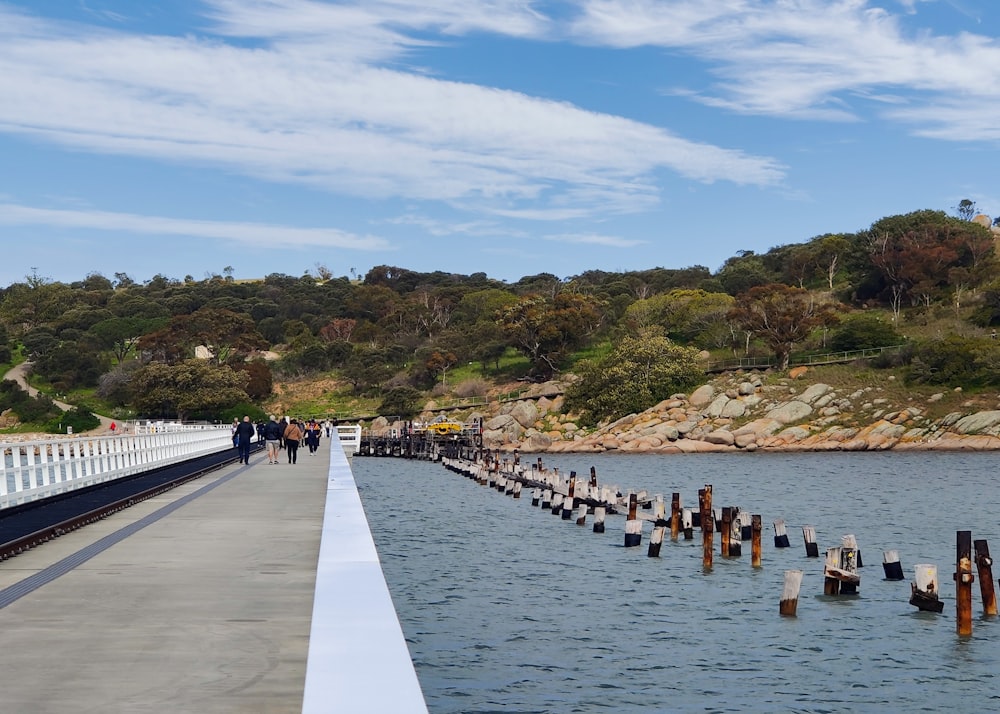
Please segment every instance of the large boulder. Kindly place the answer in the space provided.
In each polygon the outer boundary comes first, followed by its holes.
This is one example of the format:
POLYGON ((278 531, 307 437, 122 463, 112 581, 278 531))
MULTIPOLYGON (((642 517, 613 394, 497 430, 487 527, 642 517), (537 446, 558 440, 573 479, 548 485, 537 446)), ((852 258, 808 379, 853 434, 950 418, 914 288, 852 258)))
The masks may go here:
POLYGON ((983 411, 960 418, 955 422, 953 430, 961 434, 976 434, 984 432, 1000 424, 1000 411, 983 411))
POLYGON ((696 388, 687 401, 693 406, 699 408, 703 407, 711 403, 715 395, 715 388, 709 384, 696 388))
POLYGON ((518 401, 510 411, 509 415, 523 427, 526 428, 533 426, 538 418, 538 409, 532 401, 518 401))
POLYGON ((797 397, 797 400, 807 404, 811 404, 820 398, 832 391, 832 387, 826 384, 818 383, 812 385, 805 390, 802 394, 797 397))
POLYGON ((785 424, 801 421, 805 419, 812 414, 812 407, 803 401, 793 400, 786 402, 771 410, 766 414, 766 418, 785 424))

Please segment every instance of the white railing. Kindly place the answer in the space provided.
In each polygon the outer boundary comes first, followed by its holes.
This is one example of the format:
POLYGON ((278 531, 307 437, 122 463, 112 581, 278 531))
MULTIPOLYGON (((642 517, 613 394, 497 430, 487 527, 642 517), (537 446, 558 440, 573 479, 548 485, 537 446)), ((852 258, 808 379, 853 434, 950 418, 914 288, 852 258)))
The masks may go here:
POLYGON ((186 423, 180 422, 156 420, 158 421, 144 421, 126 422, 123 427, 125 433, 146 434, 163 433, 183 431, 199 431, 216 429, 225 427, 232 429, 231 425, 222 425, 206 423, 186 423))
POLYGON ((360 425, 338 425, 336 428, 337 434, 345 453, 349 457, 358 452, 360 448, 362 429, 360 425))
POLYGON ((64 492, 142 472, 233 447, 228 425, 192 430, 96 437, 80 436, 68 439, 11 443, 0 443, 0 452, 3 458, 0 473, 0 509, 43 498, 64 492))

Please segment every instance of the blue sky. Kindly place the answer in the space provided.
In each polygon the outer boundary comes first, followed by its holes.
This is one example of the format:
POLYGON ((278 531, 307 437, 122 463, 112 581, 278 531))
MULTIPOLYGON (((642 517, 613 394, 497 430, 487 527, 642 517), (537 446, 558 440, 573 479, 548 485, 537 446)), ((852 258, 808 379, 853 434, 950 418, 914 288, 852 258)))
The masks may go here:
POLYGON ((75 281, 91 273, 201 278, 231 269, 237 279, 330 270, 334 275, 362 275, 374 265, 486 275, 508 281, 546 271, 563 278, 591 269, 615 271, 705 265, 714 271, 739 250, 763 251, 830 232, 854 232, 885 216, 927 208, 949 211, 966 197, 991 216, 1000 215, 1000 5, 993 0, 574 0, 555 2, 523 0, 159 0, 0 0, 0 286, 21 280, 32 271, 52 280, 75 281))

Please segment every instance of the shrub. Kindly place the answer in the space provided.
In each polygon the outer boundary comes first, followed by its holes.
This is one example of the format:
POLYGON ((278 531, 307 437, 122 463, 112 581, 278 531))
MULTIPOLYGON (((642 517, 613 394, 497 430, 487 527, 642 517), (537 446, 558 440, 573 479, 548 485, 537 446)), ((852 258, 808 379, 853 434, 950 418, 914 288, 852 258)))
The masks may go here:
POLYGON ((861 313, 845 318, 840 325, 832 334, 828 344, 831 351, 842 352, 900 345, 905 339, 896 332, 891 323, 880 319, 878 315, 861 313))
POLYGON ((46 425, 45 429, 47 433, 66 433, 71 426, 74 433, 79 433, 98 428, 100 425, 100 419, 86 409, 75 408, 52 418, 46 425))
POLYGON ((486 396, 489 386, 485 380, 477 378, 464 380, 454 388, 454 394, 458 397, 465 398, 477 396, 486 396))
POLYGON ((387 416, 397 415, 403 418, 411 417, 418 413, 422 406, 423 396, 421 392, 410 387, 395 387, 386 392, 377 410, 380 415, 387 416))
POLYGON ((603 419, 612 419, 649 408, 674 393, 690 387, 704 377, 696 349, 676 345, 660 333, 649 331, 634 337, 624 337, 609 355, 597 361, 585 360, 578 365, 579 380, 568 388, 566 395, 567 410, 580 412, 582 424, 591 425, 603 419))

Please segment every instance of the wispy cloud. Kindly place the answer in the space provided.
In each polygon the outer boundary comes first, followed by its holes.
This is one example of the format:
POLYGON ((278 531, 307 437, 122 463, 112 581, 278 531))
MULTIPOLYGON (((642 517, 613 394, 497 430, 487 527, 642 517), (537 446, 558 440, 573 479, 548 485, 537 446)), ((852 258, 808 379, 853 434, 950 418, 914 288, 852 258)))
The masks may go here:
POLYGON ((567 234, 549 235, 543 236, 543 240, 586 245, 593 245, 618 248, 629 248, 639 246, 647 243, 647 241, 627 239, 617 236, 613 236, 587 233, 589 234, 567 234))
MULTIPOLYGON (((995 140, 996 115, 1000 109, 1000 44, 996 38, 964 33, 952 36, 904 28, 902 18, 863 0, 718 0, 712 3, 690 0, 666 3, 653 0, 585 0, 572 31, 583 41, 623 48, 647 45, 676 48, 706 61, 717 78, 715 85, 697 92, 681 85, 672 89, 712 106, 738 112, 813 119, 846 120, 862 118, 866 109, 873 108, 887 120, 912 124, 916 133, 955 140, 995 140), (869 96, 899 95, 907 92, 906 107, 889 110, 862 100, 869 96), (941 105, 962 107, 962 117, 932 110, 941 105)), ((919 8, 914 2, 903 2, 908 27, 919 26, 919 8)))
POLYGON ((0 225, 40 225, 57 228, 90 229, 165 236, 182 236, 235 242, 239 244, 278 247, 308 247, 312 246, 367 251, 381 251, 391 249, 391 244, 382 238, 374 236, 360 236, 334 229, 306 228, 269 224, 181 219, 133 214, 88 210, 47 209, 0 202, 0 225))
POLYGON ((271 181, 305 184, 327 191, 356 195, 442 201, 471 210, 524 215, 554 209, 565 216, 643 210, 656 203, 660 188, 655 174, 665 170, 696 181, 775 186, 783 180, 785 168, 772 158, 685 139, 661 127, 517 92, 445 80, 389 64, 408 48, 436 38, 477 30, 530 38, 542 35, 550 22, 524 2, 376 2, 333 4, 297 0, 217 0, 211 4, 217 36, 150 36, 33 22, 0 9, 0 131, 25 134, 78 149, 218 167, 271 181))

